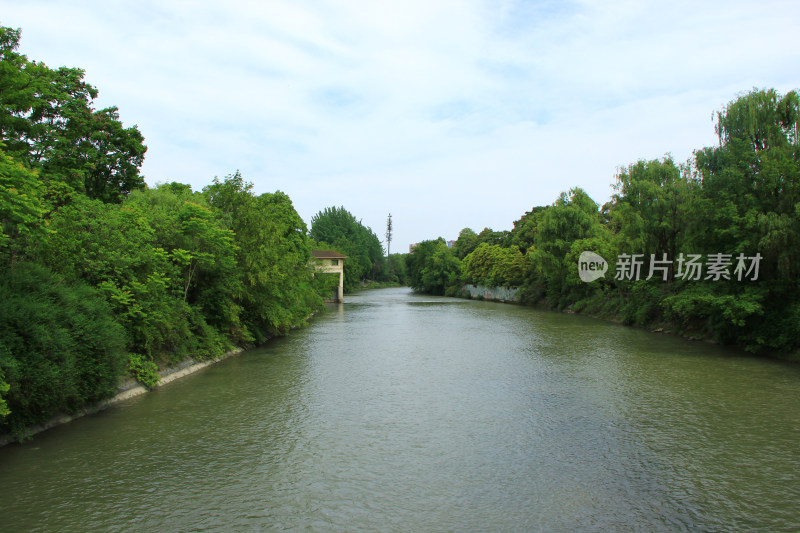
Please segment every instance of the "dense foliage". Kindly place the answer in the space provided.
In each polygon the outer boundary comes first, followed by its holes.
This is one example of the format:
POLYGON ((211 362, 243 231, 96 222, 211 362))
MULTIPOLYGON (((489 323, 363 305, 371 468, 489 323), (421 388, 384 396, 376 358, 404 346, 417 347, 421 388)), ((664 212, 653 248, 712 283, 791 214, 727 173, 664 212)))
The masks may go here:
POLYGON ((311 221, 310 235, 320 248, 334 250, 349 257, 344 262, 344 292, 350 292, 359 287, 362 282, 369 281, 383 281, 387 279, 386 259, 383 254, 383 248, 380 241, 374 232, 343 207, 328 207, 316 214, 311 221))
POLYGON ((408 285, 416 290, 436 295, 454 295, 460 283, 461 262, 456 258, 443 239, 424 241, 416 245, 412 252, 407 257, 407 267, 408 285))
POLYGON ((312 277, 309 266, 311 243, 307 235, 307 227, 295 210, 289 197, 280 191, 255 197, 251 192, 252 185, 244 182, 239 172, 221 182, 215 178, 213 185, 203 189, 211 205, 221 214, 225 226, 233 230, 236 247, 237 269, 234 308, 221 310, 227 318, 226 329, 233 338, 255 339, 259 342, 272 335, 282 333, 304 322, 319 306, 320 296, 312 288, 312 277), (246 325, 246 331, 242 331, 242 323, 246 325))
POLYGON ((0 368, 8 385, 6 401, 11 413, 6 426, 16 432, 22 431, 27 423, 42 421, 45 416, 61 411, 76 411, 89 402, 97 401, 113 393, 126 363, 123 328, 115 321, 111 311, 101 292, 80 281, 68 282, 39 264, 19 263, 13 269, 5 271, 0 282, 0 368))
POLYGON ((421 243, 408 258, 409 284, 416 289, 437 294, 457 294, 462 283, 519 287, 525 301, 609 316, 621 316, 626 323, 644 325, 663 324, 689 333, 743 346, 752 351, 792 351, 800 347, 800 100, 796 90, 782 96, 771 90, 755 90, 736 99, 715 115, 719 145, 695 151, 694 158, 681 166, 668 157, 659 160, 639 161, 619 171, 611 201, 600 208, 581 188, 564 193, 552 205, 536 207, 519 218, 509 234, 486 229, 479 234, 465 227, 451 250, 437 240, 421 243), (579 276, 578 261, 583 251, 592 251, 608 261, 608 273, 599 279, 585 283, 579 276))
POLYGON ((387 264, 386 281, 397 284, 404 285, 408 285, 407 266, 406 258, 408 254, 402 254, 397 253, 388 255, 387 264))
POLYGON ((96 111, 90 105, 98 91, 83 81, 81 69, 53 70, 16 52, 20 31, 0 27, 0 327, 0 431, 23 435, 26 427, 60 412, 72 412, 112 394, 126 371, 148 387, 158 382, 157 368, 188 358, 216 358, 236 344, 254 343, 301 325, 321 304, 309 262, 311 245, 306 226, 284 193, 255 195, 239 173, 215 181, 200 193, 183 184, 171 183, 148 189, 139 173, 145 149, 138 129, 122 127, 115 108, 96 111))
POLYGON ((28 168, 41 170, 42 183, 54 197, 73 190, 106 201, 120 202, 129 191, 143 187, 144 182, 139 173, 146 149, 143 143, 143 137, 136 127, 124 128, 119 120, 118 110, 114 107, 96 110, 91 106, 99 91, 83 80, 84 70, 76 68, 51 69, 43 63, 29 60, 18 52, 20 31, 0 26, 0 138, 5 144, 7 154, 28 168))

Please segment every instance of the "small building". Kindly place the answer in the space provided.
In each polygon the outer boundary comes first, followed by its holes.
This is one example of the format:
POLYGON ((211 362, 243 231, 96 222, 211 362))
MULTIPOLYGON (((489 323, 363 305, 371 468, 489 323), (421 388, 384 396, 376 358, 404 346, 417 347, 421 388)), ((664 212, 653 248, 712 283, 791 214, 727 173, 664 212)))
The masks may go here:
POLYGON ((348 257, 332 250, 311 250, 312 257, 314 264, 316 270, 325 273, 339 273, 339 285, 336 294, 329 300, 338 303, 343 302, 344 260, 348 257))

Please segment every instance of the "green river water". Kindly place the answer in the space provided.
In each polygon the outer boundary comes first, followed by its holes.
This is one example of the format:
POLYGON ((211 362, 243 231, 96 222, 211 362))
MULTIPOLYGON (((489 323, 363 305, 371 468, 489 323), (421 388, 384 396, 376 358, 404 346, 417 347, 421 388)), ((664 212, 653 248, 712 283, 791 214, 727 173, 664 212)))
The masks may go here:
POLYGON ((313 318, 309 326, 136 398, 40 434, 32 442, 0 448, 0 531, 452 531, 800 531, 800 366, 593 319, 502 304, 414 295, 407 288, 365 291, 313 318))

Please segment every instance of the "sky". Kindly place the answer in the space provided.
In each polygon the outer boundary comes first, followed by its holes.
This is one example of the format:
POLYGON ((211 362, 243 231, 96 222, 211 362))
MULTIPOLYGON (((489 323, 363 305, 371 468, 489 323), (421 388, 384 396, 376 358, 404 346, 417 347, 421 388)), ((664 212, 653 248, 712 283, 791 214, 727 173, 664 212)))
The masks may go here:
POLYGON ((562 192, 580 186, 600 205, 609 200, 618 169, 642 160, 670 156, 682 163, 697 149, 716 144, 713 113, 752 88, 774 88, 782 94, 800 87, 800 3, 794 1, 666 1, 296 0, 227 1, 0 0, 0 25, 22 29, 20 52, 53 68, 63 66, 84 68, 86 80, 100 91, 94 108, 117 106, 124 126, 138 125, 148 148, 142 172, 148 185, 178 181, 199 189, 238 170, 258 194, 283 190, 309 227, 313 216, 328 206, 343 206, 385 242, 386 218, 392 214, 391 252, 407 252, 409 244, 434 238, 456 239, 462 228, 508 230, 531 207, 552 204, 562 192))

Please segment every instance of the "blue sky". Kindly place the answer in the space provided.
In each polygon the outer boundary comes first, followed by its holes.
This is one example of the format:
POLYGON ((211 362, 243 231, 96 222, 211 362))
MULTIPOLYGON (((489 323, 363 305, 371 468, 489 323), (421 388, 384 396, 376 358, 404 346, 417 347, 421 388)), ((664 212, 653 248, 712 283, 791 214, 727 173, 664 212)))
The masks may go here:
POLYGON ((440 236, 454 240, 463 227, 507 229, 531 206, 551 204, 562 190, 582 186, 600 205, 608 200, 618 167, 670 154, 682 162, 696 149, 716 143, 711 113, 750 88, 774 87, 781 93, 800 87, 800 4, 793 1, 546 2, 418 0, 392 1, 294 1, 160 2, 0 0, 0 24, 22 29, 21 52, 48 65, 85 68, 87 81, 100 90, 97 107, 117 105, 125 125, 139 125, 149 149, 142 171, 149 184, 176 180, 200 188, 239 169, 258 193, 284 190, 306 222, 322 208, 341 204, 383 238, 387 214, 393 213, 393 251, 407 251, 410 243, 440 236))

